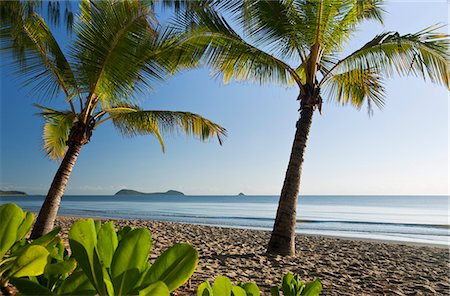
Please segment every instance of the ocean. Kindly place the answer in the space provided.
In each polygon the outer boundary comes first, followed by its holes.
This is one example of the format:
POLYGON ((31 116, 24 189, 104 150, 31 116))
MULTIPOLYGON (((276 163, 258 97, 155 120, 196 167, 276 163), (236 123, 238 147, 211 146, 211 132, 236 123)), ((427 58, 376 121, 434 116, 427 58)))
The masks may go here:
MULTIPOLYGON (((376 239, 450 246, 449 196, 300 196, 297 211, 297 233, 365 239, 376 239)), ((129 219, 144 219, 251 229, 271 230, 276 212, 278 200, 278 196, 178 196, 156 195, 154 196, 64 196, 59 211, 59 215, 66 215, 129 219)), ((38 212, 44 197, 39 196, 9 197, 1 196, 0 204, 14 202, 26 210, 38 212)))

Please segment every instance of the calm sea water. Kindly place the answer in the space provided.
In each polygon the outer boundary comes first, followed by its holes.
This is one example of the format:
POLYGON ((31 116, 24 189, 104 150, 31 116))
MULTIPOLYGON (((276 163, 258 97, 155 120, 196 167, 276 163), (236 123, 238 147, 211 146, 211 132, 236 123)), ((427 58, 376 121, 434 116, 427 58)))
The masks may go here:
MULTIPOLYGON (((449 196, 301 196, 297 211, 297 233, 328 235, 355 238, 367 238, 442 245, 450 245, 449 196)), ((159 220, 233 227, 269 230, 272 228, 278 201, 277 196, 64 196, 59 213, 61 215, 70 215, 115 218, 159 220)), ((29 196, 25 197, 0 197, 0 204, 13 202, 27 210, 38 211, 43 201, 43 196, 29 196)))

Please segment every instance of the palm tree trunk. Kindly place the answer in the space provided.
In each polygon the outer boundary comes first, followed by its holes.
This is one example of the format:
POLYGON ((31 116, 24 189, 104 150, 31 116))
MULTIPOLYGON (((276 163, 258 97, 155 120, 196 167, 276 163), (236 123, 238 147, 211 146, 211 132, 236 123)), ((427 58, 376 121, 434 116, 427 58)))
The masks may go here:
POLYGON ((300 118, 297 122, 296 127, 296 132, 292 148, 289 162, 283 186, 280 197, 274 226, 268 246, 267 252, 271 254, 290 255, 295 255, 295 237, 296 215, 297 200, 299 191, 301 172, 302 166, 304 159, 304 154, 314 111, 312 107, 304 107, 300 114, 300 118))
POLYGON ((34 225, 30 238, 35 239, 47 233, 53 229, 60 203, 63 194, 74 165, 77 159, 82 146, 82 144, 72 143, 69 147, 57 172, 54 178, 50 188, 34 225))

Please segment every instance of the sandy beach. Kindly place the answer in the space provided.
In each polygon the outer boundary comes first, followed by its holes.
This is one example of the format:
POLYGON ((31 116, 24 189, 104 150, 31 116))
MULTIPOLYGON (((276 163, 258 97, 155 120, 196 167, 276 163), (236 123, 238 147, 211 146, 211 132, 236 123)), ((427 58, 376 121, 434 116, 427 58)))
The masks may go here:
MULTIPOLYGON (((134 220, 114 220, 116 226, 147 227, 152 232, 153 244, 151 256, 151 262, 166 248, 175 242, 189 242, 199 251, 199 264, 189 283, 177 290, 177 295, 195 295, 196 287, 204 280, 212 280, 219 275, 226 275, 236 282, 256 282, 266 296, 271 285, 278 284, 283 273, 290 272, 301 274, 302 279, 309 280, 319 277, 323 285, 323 295, 449 295, 450 287, 450 262, 448 249, 428 246, 403 245, 395 243, 373 242, 315 236, 305 236, 301 235, 297 237, 297 255, 292 257, 273 256, 265 254, 265 247, 269 237, 269 232, 154 221, 134 220)), ((63 228, 62 237, 67 240, 67 232, 76 217, 59 217, 56 224, 63 228)))

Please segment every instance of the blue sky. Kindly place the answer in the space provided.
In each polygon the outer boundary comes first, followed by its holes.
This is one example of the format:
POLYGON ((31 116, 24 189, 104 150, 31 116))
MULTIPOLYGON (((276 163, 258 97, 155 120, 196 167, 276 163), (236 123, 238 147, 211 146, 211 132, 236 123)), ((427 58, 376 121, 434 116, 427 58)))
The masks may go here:
MULTIPOLYGON (((190 111, 201 114, 227 128, 229 136, 221 147, 215 140, 205 143, 182 136, 165 136, 166 153, 162 153, 157 140, 151 137, 123 138, 109 125, 104 125, 94 132, 91 142, 83 148, 70 179, 66 194, 112 194, 123 187, 147 192, 164 191, 170 189, 180 190, 188 194, 256 194, 279 195, 284 177, 298 115, 297 88, 286 89, 272 85, 261 86, 249 83, 231 83, 224 86, 220 80, 211 78, 208 69, 204 68, 175 75, 156 87, 153 92, 142 96, 143 108, 190 111)), ((416 78, 396 78, 386 82, 387 102, 383 111, 377 110, 369 118, 365 109, 359 110, 330 103, 325 104, 322 115, 315 114, 302 175, 301 194, 448 194, 449 178, 449 98, 447 89, 416 78)), ((41 148, 42 119, 38 117, 32 103, 36 102, 59 107, 58 101, 37 100, 29 90, 22 87, 2 58, 1 77, 0 132, 0 189, 22 190, 32 194, 45 194, 58 167, 58 162, 47 159, 41 148)), ((349 45, 349 51, 354 50, 382 31, 396 30, 402 33, 415 32, 435 23, 448 24, 448 3, 444 1, 426 2, 397 1, 386 3, 385 27, 370 22, 363 26, 349 45)), ((442 29, 448 32, 448 26, 442 29)))

